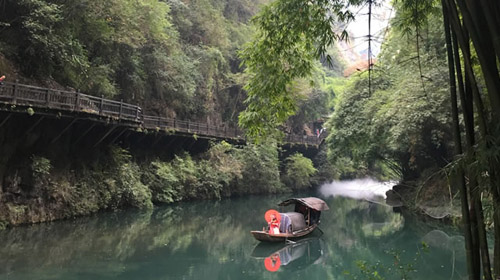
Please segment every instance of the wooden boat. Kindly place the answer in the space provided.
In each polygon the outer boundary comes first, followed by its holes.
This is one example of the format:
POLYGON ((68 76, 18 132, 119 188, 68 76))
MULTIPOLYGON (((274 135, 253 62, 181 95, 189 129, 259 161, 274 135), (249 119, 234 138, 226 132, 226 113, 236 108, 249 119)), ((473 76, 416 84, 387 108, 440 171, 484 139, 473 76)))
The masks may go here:
POLYGON ((280 226, 280 233, 276 234, 270 233, 268 229, 264 229, 261 231, 251 231, 251 233, 257 240, 265 242, 283 242, 300 238, 311 234, 318 226, 320 222, 320 216, 321 212, 329 209, 326 203, 321 199, 313 197, 308 197, 304 198, 293 198, 283 201, 277 205, 282 206, 295 205, 293 212, 288 212, 280 213, 281 217, 280 226))

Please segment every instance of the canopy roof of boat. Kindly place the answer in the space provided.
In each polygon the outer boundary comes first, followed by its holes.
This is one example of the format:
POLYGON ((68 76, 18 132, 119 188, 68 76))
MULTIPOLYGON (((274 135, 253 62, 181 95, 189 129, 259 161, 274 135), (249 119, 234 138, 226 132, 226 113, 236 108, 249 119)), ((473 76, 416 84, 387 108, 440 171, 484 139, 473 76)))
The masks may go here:
POLYGON ((314 197, 308 197, 304 198, 292 198, 284 201, 278 204, 280 206, 285 206, 298 203, 310 208, 318 211, 322 211, 329 210, 329 208, 327 204, 322 200, 318 198, 314 197))

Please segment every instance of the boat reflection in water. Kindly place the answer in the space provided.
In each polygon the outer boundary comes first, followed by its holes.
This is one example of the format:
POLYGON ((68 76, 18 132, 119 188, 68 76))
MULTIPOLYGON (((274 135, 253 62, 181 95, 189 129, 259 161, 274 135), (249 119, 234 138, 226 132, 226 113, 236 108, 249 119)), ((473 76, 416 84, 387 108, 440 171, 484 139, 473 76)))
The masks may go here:
POLYGON ((313 264, 317 264, 322 263, 326 256, 324 241, 319 238, 308 238, 304 239, 298 240, 296 242, 290 241, 287 243, 259 243, 254 249, 251 255, 255 259, 263 260, 265 268, 269 271, 288 270, 301 270, 313 264))

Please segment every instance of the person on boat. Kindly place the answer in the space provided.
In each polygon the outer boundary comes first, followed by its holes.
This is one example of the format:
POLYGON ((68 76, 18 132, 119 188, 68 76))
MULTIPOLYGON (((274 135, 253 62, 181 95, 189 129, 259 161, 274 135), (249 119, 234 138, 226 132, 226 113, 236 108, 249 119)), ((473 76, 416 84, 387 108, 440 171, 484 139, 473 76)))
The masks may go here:
POLYGON ((278 234, 280 233, 279 229, 280 227, 280 223, 274 214, 271 214, 271 219, 269 223, 269 233, 272 234, 278 234))
POLYGON ((313 209, 311 209, 311 214, 310 212, 311 223, 314 224, 318 224, 320 219, 321 212, 313 209))

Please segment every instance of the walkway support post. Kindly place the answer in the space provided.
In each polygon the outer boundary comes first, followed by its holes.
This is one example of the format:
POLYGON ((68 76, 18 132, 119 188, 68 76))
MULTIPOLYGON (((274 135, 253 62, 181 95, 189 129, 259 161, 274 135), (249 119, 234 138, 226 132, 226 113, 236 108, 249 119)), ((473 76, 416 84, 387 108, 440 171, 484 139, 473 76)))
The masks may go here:
POLYGON ((50 92, 50 89, 46 89, 46 94, 45 99, 46 105, 49 109, 50 107, 50 100, 49 96, 50 92))
POLYGON ((94 148, 98 146, 106 137, 118 127, 116 124, 115 126, 111 127, 96 143, 93 147, 94 148))
POLYGON ((0 127, 1 127, 8 121, 12 114, 13 113, 9 113, 9 115, 7 115, 7 117, 0 123, 0 127))
POLYGON ((75 111, 79 111, 80 110, 79 106, 80 106, 79 102, 80 104, 80 96, 79 92, 76 92, 75 105, 75 111))
POLYGON ((68 129, 79 119, 77 118, 74 119, 62 130, 60 134, 55 137, 51 142, 51 144, 54 144, 68 129))
POLYGON ((42 116, 29 128, 28 129, 25 133, 27 134, 31 132, 31 131, 46 117, 42 116))
POLYGON ((104 99, 103 95, 101 95, 100 106, 100 110, 99 114, 102 115, 103 111, 103 107, 104 99))
POLYGON ((121 99, 120 102, 119 117, 120 120, 122 117, 123 103, 123 99, 121 99))
POLYGON ((128 131, 128 128, 126 128, 124 129, 113 138, 110 142, 110 144, 112 144, 121 136, 127 131, 128 131))
POLYGON ((84 131, 74 143, 75 144, 77 144, 83 137, 89 133, 96 124, 97 123, 92 123, 89 128, 86 128, 88 129, 84 131))
POLYGON ((14 105, 17 103, 17 99, 16 95, 17 97, 18 85, 19 87, 18 82, 18 78, 17 80, 16 78, 15 83, 13 86, 13 103, 14 105))

